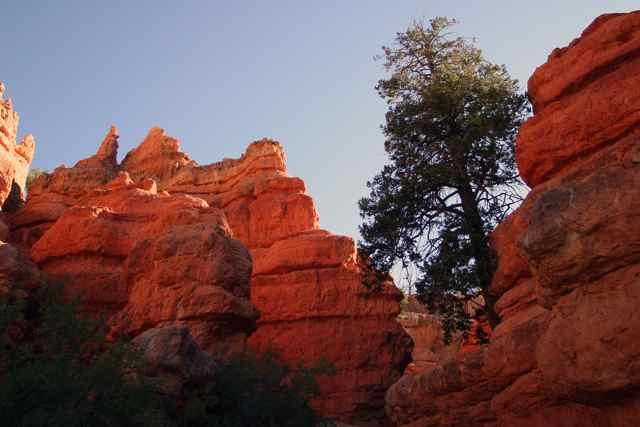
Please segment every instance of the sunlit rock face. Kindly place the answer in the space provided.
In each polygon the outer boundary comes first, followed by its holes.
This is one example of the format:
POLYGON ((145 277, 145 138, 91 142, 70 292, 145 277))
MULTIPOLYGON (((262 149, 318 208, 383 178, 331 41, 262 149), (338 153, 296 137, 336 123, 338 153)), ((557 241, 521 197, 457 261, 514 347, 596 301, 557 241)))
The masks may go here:
POLYGON ((267 139, 252 143, 241 157, 201 166, 181 152, 178 140, 153 127, 143 142, 117 163, 117 129, 111 128, 95 156, 43 175, 32 186, 25 207, 8 218, 13 240, 30 252, 34 261, 51 276, 67 282, 67 293, 80 299, 86 312, 109 315, 113 333, 140 334, 150 329, 186 325, 195 341, 209 354, 222 359, 244 349, 249 334, 248 346, 259 352, 273 351, 290 363, 310 366, 329 361, 336 374, 319 377, 321 396, 312 403, 325 416, 352 423, 375 424, 384 419, 384 391, 399 378, 410 359, 412 341, 396 321, 401 295, 389 277, 380 291, 370 291, 362 284, 368 271, 358 259, 353 239, 321 230, 315 206, 301 179, 287 176, 284 151, 279 143, 267 139))
POLYGON ((13 108, 11 99, 5 101, 3 96, 5 88, 4 84, 0 81, 0 207, 2 211, 13 211, 19 208, 26 196, 25 188, 28 170, 34 154, 35 144, 33 137, 29 134, 23 138, 20 143, 16 144, 19 120, 19 116, 13 108))
POLYGON ((20 211, 10 215, 9 220, 11 227, 12 240, 17 244, 24 247, 29 247, 39 239, 55 222, 65 210, 72 206, 95 189, 106 184, 117 176, 118 166, 116 158, 118 146, 118 131, 114 125, 108 132, 96 153, 88 158, 79 161, 72 167, 60 166, 50 173, 44 173, 39 176, 30 185, 28 198, 26 204, 20 211))
POLYGON ((146 146, 144 151, 156 153, 140 157, 134 173, 143 176, 153 175, 160 178, 158 186, 172 194, 187 194, 198 197, 223 210, 234 236, 249 248, 253 261, 251 300, 261 313, 257 330, 249 339, 249 346, 260 352, 273 350, 291 363, 311 366, 323 360, 331 362, 337 373, 319 378, 321 395, 313 404, 324 415, 347 422, 376 422, 383 418, 384 392, 399 377, 409 360, 411 340, 394 318, 399 312, 400 294, 391 281, 385 283, 381 292, 371 292, 363 286, 363 275, 367 272, 358 262, 355 244, 351 238, 334 235, 319 228, 319 221, 313 200, 307 193, 302 179, 287 176, 284 151, 279 143, 269 140, 261 140, 251 144, 239 159, 227 159, 211 165, 196 166, 166 143, 146 146))
POLYGON ((120 172, 112 182, 91 191, 62 213, 57 220, 32 247, 31 256, 38 266, 53 278, 64 282, 67 294, 80 299, 82 310, 101 315, 110 315, 114 331, 135 336, 151 328, 173 325, 187 325, 197 343, 210 354, 220 358, 243 351, 247 335, 254 329, 258 313, 249 300, 251 261, 248 251, 240 242, 234 239, 222 212, 209 206, 204 200, 184 195, 171 195, 165 192, 158 193, 155 181, 148 179, 135 184, 125 172, 120 172))
POLYGON ((493 332, 491 343, 417 375, 404 377, 387 392, 387 411, 395 425, 434 426, 633 426, 640 417, 640 206, 640 12, 599 16, 569 47, 555 50, 529 80, 529 92, 536 114, 522 126, 516 145, 518 164, 524 179, 533 188, 523 204, 494 231, 493 240, 499 263, 492 285, 501 322, 493 332))

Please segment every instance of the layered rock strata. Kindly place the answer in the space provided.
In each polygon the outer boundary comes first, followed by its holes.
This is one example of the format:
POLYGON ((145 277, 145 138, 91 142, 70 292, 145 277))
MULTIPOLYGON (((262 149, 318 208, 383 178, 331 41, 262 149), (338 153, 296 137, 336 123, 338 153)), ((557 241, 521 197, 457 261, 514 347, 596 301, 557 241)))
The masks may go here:
POLYGON ((400 294, 390 281, 384 285, 382 292, 369 292, 362 284, 365 271, 358 262, 354 240, 347 237, 334 235, 321 229, 313 200, 306 192, 304 181, 286 174, 285 156, 281 146, 276 141, 264 140, 252 143, 240 159, 227 159, 211 165, 198 166, 179 151, 179 146, 155 128, 147 138, 157 140, 155 144, 145 142, 137 149, 128 154, 122 164, 136 177, 153 176, 158 178, 159 187, 173 194, 186 194, 198 197, 223 210, 235 236, 249 248, 253 261, 251 300, 261 313, 257 331, 250 337, 250 345, 257 351, 275 351, 288 362, 312 365, 321 360, 331 362, 337 374, 320 378, 321 396, 313 403, 320 412, 333 418, 351 422, 377 421, 385 415, 381 411, 386 388, 397 379, 407 363, 411 342, 394 318, 399 311, 400 294))
POLYGON ((251 271, 251 260, 248 252, 240 242, 232 238, 223 213, 200 199, 184 195, 172 195, 158 191, 154 180, 147 179, 135 184, 125 172, 120 172, 113 181, 90 192, 61 214, 57 220, 32 247, 31 256, 38 266, 52 277, 64 281, 66 292, 79 299, 86 311, 104 315, 114 315, 111 321, 116 331, 137 335, 150 328, 172 325, 188 325, 194 338, 203 349, 216 358, 243 351, 246 338, 259 314, 249 301, 249 283, 251 271))
POLYGON ((105 185, 117 176, 118 170, 117 155, 119 134, 116 127, 112 126, 104 139, 95 155, 79 161, 72 167, 60 166, 50 173, 42 173, 30 184, 27 202, 23 208, 9 217, 11 226, 12 240, 18 245, 29 247, 37 241, 55 222, 65 210, 75 205, 81 198, 86 196, 98 187, 105 185))
POLYGON ((568 47, 555 50, 529 81, 529 93, 536 114, 522 126, 516 144, 518 165, 523 176, 532 189, 522 206, 495 230, 492 241, 500 261, 492 285, 501 322, 493 332, 491 343, 418 375, 404 377, 387 392, 387 410, 396 425, 419 426, 633 426, 640 417, 640 255, 640 98, 640 12, 600 16, 568 47))
POLYGON ((321 230, 315 205, 302 180, 287 175, 283 149, 276 141, 262 140, 251 144, 239 159, 228 159, 201 167, 180 150, 179 142, 159 128, 152 128, 144 141, 118 164, 116 158, 118 132, 112 127, 96 154, 69 168, 63 167, 42 176, 33 184, 25 207, 10 217, 12 239, 31 251, 33 258, 43 270, 68 282, 67 290, 80 299, 87 311, 112 315, 111 322, 117 332, 135 335, 153 328, 187 325, 197 343, 215 357, 225 357, 239 349, 250 331, 258 309, 262 315, 248 344, 257 352, 276 351, 286 362, 311 366, 326 360, 335 368, 336 374, 319 378, 321 395, 313 404, 325 416, 350 422, 377 423, 384 418, 384 391, 399 377, 409 360, 412 342, 396 321, 401 295, 389 278, 380 292, 370 292, 362 283, 367 270, 358 262, 354 240, 321 230))

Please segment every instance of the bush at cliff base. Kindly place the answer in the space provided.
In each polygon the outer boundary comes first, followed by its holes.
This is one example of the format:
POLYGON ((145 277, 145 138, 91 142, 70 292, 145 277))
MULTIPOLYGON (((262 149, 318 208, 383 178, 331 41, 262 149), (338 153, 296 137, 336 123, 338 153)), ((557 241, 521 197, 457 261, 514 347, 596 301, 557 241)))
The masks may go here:
POLYGON ((78 316, 76 308, 78 304, 65 302, 62 296, 62 287, 57 285, 42 285, 36 290, 28 291, 17 285, 0 291, 0 425, 5 426, 216 426, 236 427, 251 426, 317 426, 330 424, 315 413, 307 402, 319 393, 315 375, 330 373, 331 367, 323 362, 309 369, 300 366, 295 368, 279 361, 273 354, 240 356, 221 366, 215 381, 204 387, 185 384, 182 398, 161 398, 136 370, 143 368, 144 362, 134 348, 124 342, 109 343, 105 338, 105 322, 78 316))
POLYGON ((319 395, 319 391, 315 376, 319 374, 331 374, 333 370, 332 366, 326 362, 320 361, 316 366, 309 368, 301 366, 293 367, 281 361, 272 353, 257 356, 252 354, 239 356, 224 364, 216 377, 215 382, 205 389, 197 389, 188 394, 185 407, 181 412, 180 425, 201 426, 242 427, 247 426, 292 426, 328 426, 334 423, 317 415, 308 403, 310 399, 319 395))
POLYGON ((28 292, 17 284, 4 292, 0 300, 0 426, 108 426, 151 425, 155 396, 149 387, 137 380, 126 379, 140 364, 140 359, 134 350, 124 343, 107 343, 104 322, 78 317, 75 303, 64 303, 60 285, 42 285, 37 290, 28 292))

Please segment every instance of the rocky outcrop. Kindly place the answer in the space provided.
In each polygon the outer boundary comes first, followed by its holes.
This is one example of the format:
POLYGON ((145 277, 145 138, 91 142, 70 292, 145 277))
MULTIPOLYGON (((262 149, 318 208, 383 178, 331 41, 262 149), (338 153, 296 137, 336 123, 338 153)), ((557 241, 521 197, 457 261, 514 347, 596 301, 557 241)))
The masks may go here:
POLYGON ((30 254, 40 268, 51 276, 65 282, 65 291, 80 300, 85 311, 111 316, 115 332, 137 335, 148 329, 170 325, 187 325, 198 344, 211 355, 220 358, 243 351, 247 335, 253 330, 258 313, 249 301, 249 286, 251 263, 248 251, 232 236, 222 212, 200 199, 184 195, 170 195, 165 192, 158 193, 155 183, 151 178, 135 184, 126 172, 122 172, 105 186, 92 190, 72 207, 65 210, 56 221, 33 246, 30 254))
POLYGON ((26 194, 25 189, 28 170, 34 153, 35 145, 32 135, 25 136, 20 144, 16 144, 19 116, 13 109, 12 100, 4 100, 4 84, 0 81, 0 205, 1 209, 0 216, 0 295, 4 294, 10 287, 19 284, 28 288, 38 281, 39 274, 35 265, 13 245, 9 243, 10 237, 10 228, 6 221, 6 214, 22 207, 26 194))
POLYGON ((412 353, 412 363, 408 365, 405 374, 412 375, 424 372, 450 359, 454 358, 460 349, 463 341, 461 334, 455 334, 450 343, 445 345, 442 325, 438 317, 429 313, 424 306, 414 297, 410 296, 406 301, 402 311, 398 317, 399 322, 407 333, 410 335, 414 343, 414 347, 412 353))
POLYGON ((180 151, 180 142, 175 138, 168 136, 162 128, 153 126, 139 146, 128 153, 123 160, 121 168, 129 173, 134 180, 149 178, 159 181, 172 177, 180 168, 189 165, 195 165, 196 163, 190 160, 187 155, 180 151))
POLYGON ((519 171, 532 188, 523 205, 495 230, 492 241, 498 255, 498 266, 491 289, 497 298, 496 309, 502 320, 493 332, 490 344, 456 357, 422 374, 404 377, 387 392, 387 411, 396 425, 427 426, 632 426, 640 416, 640 372, 638 363, 640 335, 640 222, 640 98, 637 93, 640 83, 640 12, 606 15, 597 19, 568 47, 554 51, 529 81, 529 92, 536 114, 521 128, 516 145, 519 171))
POLYGON ((11 225, 12 239, 18 245, 29 247, 33 244, 51 227, 64 211, 77 203, 81 198, 86 196, 95 189, 108 183, 117 176, 118 166, 116 158, 118 146, 118 132, 116 127, 112 126, 108 132, 95 155, 79 161, 72 167, 60 166, 50 173, 43 173, 32 182, 29 188, 29 196, 24 208, 9 217, 9 221, 11 225))
POLYGON ((175 326, 175 325, 150 329, 134 338, 132 342, 142 354, 146 362, 141 374, 153 382, 156 390, 174 399, 183 397, 185 387, 211 384, 215 379, 215 375, 219 370, 219 366, 211 356, 203 352, 191 336, 188 326, 175 326))
POLYGON ((350 422, 374 421, 384 417, 382 410, 385 390, 401 373, 408 361, 411 342, 394 318, 399 311, 400 294, 390 281, 385 284, 382 292, 369 292, 362 284, 365 271, 358 262, 354 240, 319 229, 319 220, 312 198, 306 194, 304 181, 286 174, 285 155, 279 143, 269 140, 253 142, 239 159, 228 159, 209 165, 197 166, 178 150, 180 145, 157 130, 151 130, 155 144, 145 143, 126 157, 122 167, 135 164, 134 173, 139 177, 153 176, 159 178, 158 187, 172 194, 186 194, 198 197, 223 210, 234 235, 249 248, 253 261, 251 300, 261 313, 257 329, 248 342, 256 351, 275 351, 287 362, 313 365, 324 359, 334 366, 337 374, 320 378, 321 396, 313 403, 321 413, 332 418, 350 422))
POLYGON ((35 148, 35 142, 31 135, 25 136, 18 145, 16 141, 19 121, 19 116, 13 109, 12 101, 10 99, 5 101, 3 97, 4 91, 4 85, 0 81, 0 206, 5 213, 18 209, 26 197, 26 181, 28 170, 32 160, 35 148))
POLYGON ((618 14, 604 15, 594 21, 581 36, 565 48, 554 50, 545 64, 539 67, 529 81, 528 90, 536 115, 522 127, 520 141, 516 146, 518 165, 522 176, 530 186, 534 187, 551 178, 584 168, 584 161, 605 149, 611 148, 624 138, 636 136, 640 125, 640 114, 636 100, 640 94, 637 78, 640 71, 640 38, 638 24, 638 13, 618 14))
POLYGON ((256 307, 262 314, 248 344, 258 352, 274 351, 288 363, 312 366, 325 360, 335 367, 336 374, 319 378, 321 395, 313 404, 325 416, 349 422, 376 423, 384 418, 384 392, 401 374, 409 360, 412 341, 396 321, 401 296, 389 277, 380 292, 367 290, 362 281, 368 271, 358 260, 354 240, 321 230, 315 206, 301 179, 287 176, 283 148, 275 141, 263 140, 252 143, 240 158, 201 166, 180 151, 180 143, 159 128, 152 128, 141 145, 127 154, 121 164, 116 164, 117 131, 112 128, 95 156, 42 176, 31 186, 29 199, 23 209, 10 217, 12 239, 30 250, 33 258, 44 271, 67 282, 66 291, 79 298, 87 311, 110 315, 114 332, 137 335, 151 329, 172 326, 187 326, 196 342, 211 355, 223 359, 242 348, 257 316, 256 307))

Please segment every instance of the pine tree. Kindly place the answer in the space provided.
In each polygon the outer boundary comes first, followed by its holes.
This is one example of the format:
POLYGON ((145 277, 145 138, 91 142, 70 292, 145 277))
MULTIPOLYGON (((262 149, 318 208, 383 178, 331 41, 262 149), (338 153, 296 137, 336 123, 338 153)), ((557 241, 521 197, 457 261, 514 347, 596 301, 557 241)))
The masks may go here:
POLYGON ((415 285, 419 297, 432 313, 440 313, 447 338, 454 330, 466 330, 470 323, 466 305, 470 300, 481 301, 481 311, 494 327, 499 321, 489 289, 495 264, 488 240, 490 232, 521 200, 522 188, 514 162, 514 141, 518 128, 530 110, 526 96, 520 93, 517 82, 510 77, 505 67, 488 62, 473 42, 453 35, 450 30, 455 21, 439 16, 426 25, 415 21, 404 33, 397 33, 393 47, 383 47, 383 58, 390 77, 379 81, 376 88, 389 105, 384 127, 385 147, 390 162, 367 184, 371 194, 359 201, 362 220, 360 250, 370 257, 372 267, 388 272, 396 264, 417 270, 415 285))

